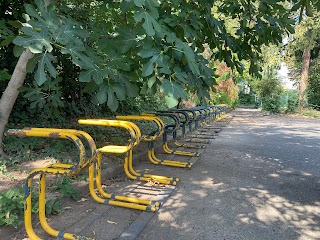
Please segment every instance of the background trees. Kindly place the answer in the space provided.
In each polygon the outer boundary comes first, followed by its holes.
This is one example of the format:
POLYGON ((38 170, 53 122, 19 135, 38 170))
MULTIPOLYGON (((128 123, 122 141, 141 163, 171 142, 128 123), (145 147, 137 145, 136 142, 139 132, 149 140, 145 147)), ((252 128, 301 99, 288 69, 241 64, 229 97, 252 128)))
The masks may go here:
MULTIPOLYGON (((22 74, 18 78, 13 74, 9 83, 8 94, 3 94, 0 103, 1 118, 0 131, 1 137, 13 105, 17 97, 17 89, 24 81, 24 87, 19 89, 25 94, 21 104, 28 109, 26 116, 31 113, 35 115, 42 114, 53 119, 60 115, 73 113, 84 114, 80 106, 84 104, 96 106, 104 111, 108 108, 114 111, 127 104, 130 97, 154 95, 159 89, 168 106, 172 107, 178 104, 178 99, 186 99, 189 93, 196 94, 202 103, 210 98, 209 92, 215 83, 216 74, 214 69, 207 64, 212 60, 224 61, 233 71, 243 72, 242 61, 247 60, 250 74, 260 75, 259 61, 261 50, 260 45, 281 42, 283 34, 293 32, 293 21, 289 16, 288 8, 281 2, 270 0, 258 1, 224 0, 226 1, 192 0, 162 1, 152 0, 84 1, 77 0, 57 1, 35 0, 26 2, 25 7, 21 9, 21 1, 11 1, 12 3, 3 3, 1 27, 2 52, 6 54, 2 59, 1 66, 8 69, 7 73, 11 75, 14 69, 22 74), (211 60, 203 56, 203 44, 207 44, 212 51, 211 60), (13 58, 10 49, 14 49, 15 56, 19 57, 25 48, 24 58, 16 65, 17 58, 13 58)), ((297 8, 308 9, 310 4, 316 0, 295 1, 297 8)), ((2 78, 8 78, 2 70, 2 78)))
POLYGON ((292 78, 299 82, 299 88, 300 92, 299 97, 299 103, 300 107, 304 107, 308 106, 308 102, 314 105, 318 105, 317 99, 319 98, 320 94, 318 82, 318 78, 316 77, 318 70, 317 63, 319 58, 320 30, 320 13, 316 11, 313 11, 313 15, 309 17, 305 16, 303 20, 296 26, 296 31, 290 40, 286 49, 286 61, 290 69, 292 78))

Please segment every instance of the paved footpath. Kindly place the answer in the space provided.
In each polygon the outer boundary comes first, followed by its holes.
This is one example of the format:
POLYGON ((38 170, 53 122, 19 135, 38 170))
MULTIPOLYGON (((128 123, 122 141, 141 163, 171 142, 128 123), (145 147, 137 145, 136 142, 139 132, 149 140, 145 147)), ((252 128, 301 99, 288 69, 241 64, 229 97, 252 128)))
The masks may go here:
MULTIPOLYGON (((191 160, 196 161, 192 170, 179 169, 142 163, 138 168, 152 171, 166 175, 173 175, 182 179, 176 188, 151 190, 151 188, 143 188, 138 191, 154 191, 154 197, 161 198, 171 194, 157 213, 146 213, 96 204, 90 200, 83 202, 59 215, 55 218, 50 219, 53 225, 65 227, 69 231, 103 240, 115 239, 124 240, 134 239, 141 240, 224 240, 232 240, 236 239, 251 240, 313 240, 320 239, 320 120, 296 117, 272 115, 263 115, 259 110, 239 108, 230 113, 235 117, 204 150, 200 158, 191 160)), ((136 189, 133 182, 121 182, 116 190, 124 192, 136 189)))
POLYGON ((292 240, 320 239, 320 121, 315 119, 295 118, 284 116, 264 116, 259 110, 239 108, 232 112, 234 119, 219 135, 215 141, 206 149, 192 171, 185 175, 175 194, 167 201, 156 217, 151 220, 138 239, 144 240, 169 239, 198 240, 228 239, 259 240, 264 239, 277 240, 275 239, 292 240))

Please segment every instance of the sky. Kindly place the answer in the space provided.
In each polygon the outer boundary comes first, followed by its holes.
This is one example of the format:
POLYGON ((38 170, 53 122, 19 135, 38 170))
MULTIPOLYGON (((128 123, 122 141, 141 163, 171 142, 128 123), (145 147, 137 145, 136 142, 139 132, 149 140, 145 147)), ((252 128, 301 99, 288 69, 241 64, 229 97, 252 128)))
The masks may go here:
POLYGON ((293 82, 294 81, 290 81, 290 79, 288 77, 288 69, 285 63, 283 62, 281 62, 281 66, 279 71, 278 72, 278 73, 283 84, 287 89, 294 89, 293 82))

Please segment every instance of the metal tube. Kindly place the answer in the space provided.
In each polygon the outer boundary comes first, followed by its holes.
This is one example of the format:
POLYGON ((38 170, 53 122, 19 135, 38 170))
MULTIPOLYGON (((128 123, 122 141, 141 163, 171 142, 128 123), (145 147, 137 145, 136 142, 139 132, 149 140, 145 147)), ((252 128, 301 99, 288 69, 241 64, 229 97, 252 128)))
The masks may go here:
POLYGON ((111 199, 127 202, 136 203, 144 205, 153 205, 153 204, 157 207, 160 205, 159 202, 157 202, 153 203, 153 201, 130 197, 122 196, 108 193, 103 190, 101 182, 101 155, 100 151, 97 155, 97 163, 98 167, 96 169, 96 180, 97 188, 99 192, 102 196, 106 198, 111 199))
POLYGON ((32 207, 31 196, 32 198, 31 188, 33 179, 31 178, 27 178, 25 185, 25 194, 24 213, 24 219, 25 229, 27 233, 27 234, 31 240, 40 240, 42 239, 35 234, 32 224, 32 207))
MULTIPOLYGON (((46 174, 40 174, 39 193, 39 217, 40 223, 42 227, 49 235, 57 237, 60 233, 59 231, 52 228, 48 223, 46 219, 46 213, 45 215, 46 205, 46 197, 45 188, 46 190, 45 184, 46 174)), ((74 240, 76 239, 74 234, 68 233, 63 233, 63 236, 61 236, 65 239, 74 240)))
POLYGON ((200 155, 200 153, 198 152, 192 152, 186 151, 174 150, 170 149, 167 143, 168 142, 164 142, 162 146, 163 146, 164 151, 169 154, 181 155, 188 156, 195 156, 199 157, 200 155))
POLYGON ((153 161, 157 161, 158 163, 156 164, 159 164, 169 166, 185 168, 187 167, 190 168, 194 165, 193 164, 189 162, 184 162, 168 160, 161 160, 156 157, 154 151, 154 149, 153 149, 149 151, 148 150, 148 154, 149 158, 153 159, 153 161))
POLYGON ((95 189, 94 182, 94 170, 95 170, 93 165, 92 164, 89 168, 89 190, 91 195, 96 202, 103 204, 117 206, 134 209, 138 210, 155 212, 156 210, 157 209, 153 206, 149 206, 141 205, 136 203, 132 203, 124 202, 113 200, 107 200, 99 197, 96 193, 94 187, 95 189))
MULTIPOLYGON (((134 115, 126 116, 116 116, 117 119, 126 120, 147 121, 152 121, 156 123, 158 127, 158 131, 157 131, 153 133, 155 135, 151 136, 146 136, 141 139, 143 140, 152 143, 155 139, 161 136, 164 131, 164 125, 163 121, 159 118, 152 114, 144 114, 146 115, 138 116, 134 115)), ((160 160, 154 157, 154 149, 153 147, 149 148, 148 153, 148 157, 151 162, 155 164, 165 165, 169 166, 180 167, 187 167, 185 166, 191 167, 190 163, 186 162, 173 161, 169 160, 160 160), (153 155, 152 153, 153 150, 153 155)))
POLYGON ((129 171, 134 175, 138 177, 146 177, 152 179, 154 179, 161 183, 164 181, 169 181, 171 185, 176 185, 176 183, 174 183, 179 181, 179 178, 169 177, 156 175, 150 174, 144 174, 146 173, 141 174, 137 172, 133 169, 132 162, 132 151, 129 152, 128 167, 129 171))

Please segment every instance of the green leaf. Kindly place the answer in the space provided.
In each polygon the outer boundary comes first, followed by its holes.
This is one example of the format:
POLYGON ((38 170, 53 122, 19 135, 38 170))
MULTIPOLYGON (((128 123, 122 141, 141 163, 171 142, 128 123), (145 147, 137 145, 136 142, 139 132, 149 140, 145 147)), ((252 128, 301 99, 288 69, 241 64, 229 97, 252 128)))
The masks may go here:
POLYGON ((150 49, 146 50, 142 50, 137 54, 144 58, 152 57, 147 63, 143 64, 142 72, 142 76, 145 77, 146 77, 152 74, 154 68, 154 64, 161 61, 162 52, 158 49, 150 49))
POLYGON ((131 65, 133 61, 127 57, 125 56, 119 55, 121 54, 114 52, 116 51, 112 51, 109 53, 107 53, 108 57, 107 58, 108 63, 107 64, 109 68, 114 69, 120 69, 126 71, 130 71, 130 65, 131 65))
POLYGON ((184 99, 187 98, 187 94, 184 89, 184 85, 179 84, 168 80, 169 79, 165 79, 163 82, 163 83, 160 88, 160 91, 168 95, 168 94, 172 94, 172 96, 176 98, 180 97, 184 99))
POLYGON ((171 94, 167 95, 166 94, 165 99, 166 103, 169 108, 171 108, 177 106, 179 101, 171 94))
POLYGON ((29 4, 25 4, 24 6, 25 6, 26 13, 30 16, 38 19, 41 18, 37 11, 36 10, 33 5, 29 4))
POLYGON ((7 69, 2 69, 4 70, 0 70, 0 81, 7 80, 11 78, 11 76, 12 75, 8 74, 7 69))
POLYGON ((139 91, 138 87, 134 84, 132 84, 132 83, 128 81, 125 81, 123 82, 128 96, 131 97, 136 97, 138 95, 139 91))
POLYGON ((156 81, 156 77, 154 76, 150 78, 149 77, 147 84, 150 89, 154 84, 156 81))
POLYGON ((140 91, 140 94, 145 95, 147 95, 148 91, 148 87, 147 84, 143 84, 143 85, 140 91))
POLYGON ((80 72, 79 79, 80 82, 89 82, 93 80, 94 80, 97 85, 98 83, 98 85, 102 83, 104 78, 106 77, 106 73, 103 69, 97 68, 92 68, 85 71, 80 72))
POLYGON ((143 7, 145 4, 145 0, 134 0, 135 5, 139 7, 143 7))
POLYGON ((84 46, 68 45, 61 49, 61 53, 64 54, 70 54, 72 58, 73 63, 80 67, 84 69, 94 69, 95 67, 92 60, 85 54, 86 49, 84 46))
POLYGON ((121 1, 120 5, 120 9, 124 12, 128 12, 134 4, 132 0, 128 0, 124 1, 121 1))
POLYGON ((140 10, 142 11, 137 11, 134 15, 134 17, 135 21, 140 22, 144 19, 144 24, 143 22, 142 26, 145 30, 148 36, 153 36, 155 35, 155 32, 161 32, 161 27, 157 21, 158 16, 155 14, 149 11, 144 11, 140 10))
MULTIPOLYGON (((121 53, 125 53, 129 51, 130 49, 135 47, 136 46, 138 42, 137 34, 133 29, 121 28, 123 29, 119 29, 119 36, 115 39, 114 43, 118 43, 121 47, 120 49, 121 53)), ((112 47, 114 47, 113 45, 112 47)))
POLYGON ((52 62, 56 61, 55 57, 52 55, 48 53, 43 53, 45 54, 41 54, 37 55, 32 59, 30 61, 27 65, 27 70, 32 72, 37 64, 38 67, 35 74, 35 79, 38 85, 40 86, 45 82, 48 80, 46 71, 47 72, 49 73, 51 77, 56 78, 57 74, 57 72, 55 68, 52 63, 52 62))
POLYGON ((20 56, 23 52, 24 50, 25 52, 25 48, 21 46, 15 45, 13 48, 13 53, 15 57, 20 57, 20 56))
POLYGON ((124 87, 119 85, 114 85, 113 84, 112 89, 116 94, 117 98, 122 101, 125 100, 126 91, 124 87))
POLYGON ((9 24, 14 27, 18 29, 22 28, 23 26, 21 22, 19 21, 14 21, 10 20, 12 21, 8 21, 9 24))
POLYGON ((57 26, 57 29, 54 38, 57 42, 64 45, 72 43, 77 46, 83 46, 83 43, 81 39, 85 39, 89 37, 89 33, 85 29, 81 29, 79 23, 73 21, 69 19, 65 19, 64 24, 60 25, 62 26, 57 26))
POLYGON ((190 46, 180 40, 180 39, 173 35, 171 35, 172 40, 175 41, 177 50, 175 50, 177 53, 182 52, 184 55, 187 61, 189 67, 193 74, 197 76, 200 75, 200 72, 198 64, 196 61, 196 57, 194 52, 190 46))
POLYGON ((109 88, 108 95, 108 99, 107 104, 110 109, 114 112, 118 109, 119 104, 117 99, 116 99, 112 90, 110 89, 109 88))
POLYGON ((10 36, 6 37, 1 43, 1 46, 7 46, 17 37, 15 36, 10 36))
POLYGON ((28 37, 24 37, 18 36, 18 37, 14 39, 13 43, 17 45, 22 46, 26 48, 29 48, 32 53, 41 53, 44 49, 49 52, 50 52, 54 49, 53 48, 50 41, 49 33, 47 29, 42 29, 41 32, 38 32, 29 27, 22 27, 21 29, 28 37))
POLYGON ((149 49, 144 49, 139 52, 138 55, 142 57, 143 58, 148 58, 153 56, 158 55, 162 52, 161 51, 159 48, 153 48, 149 49))
POLYGON ((102 104, 106 102, 107 101, 107 97, 106 86, 101 86, 99 91, 96 96, 99 103, 102 104))
POLYGON ((147 63, 143 65, 142 72, 142 76, 145 77, 146 77, 152 74, 154 68, 154 64, 157 59, 160 56, 153 56, 147 63))
POLYGON ((175 78, 181 82, 181 83, 185 83, 186 82, 188 77, 186 73, 181 71, 182 70, 178 67, 176 67, 172 70, 174 70, 174 78, 175 78))
POLYGON ((146 7, 149 9, 155 8, 160 6, 159 2, 156 0, 145 0, 146 4, 146 7))

